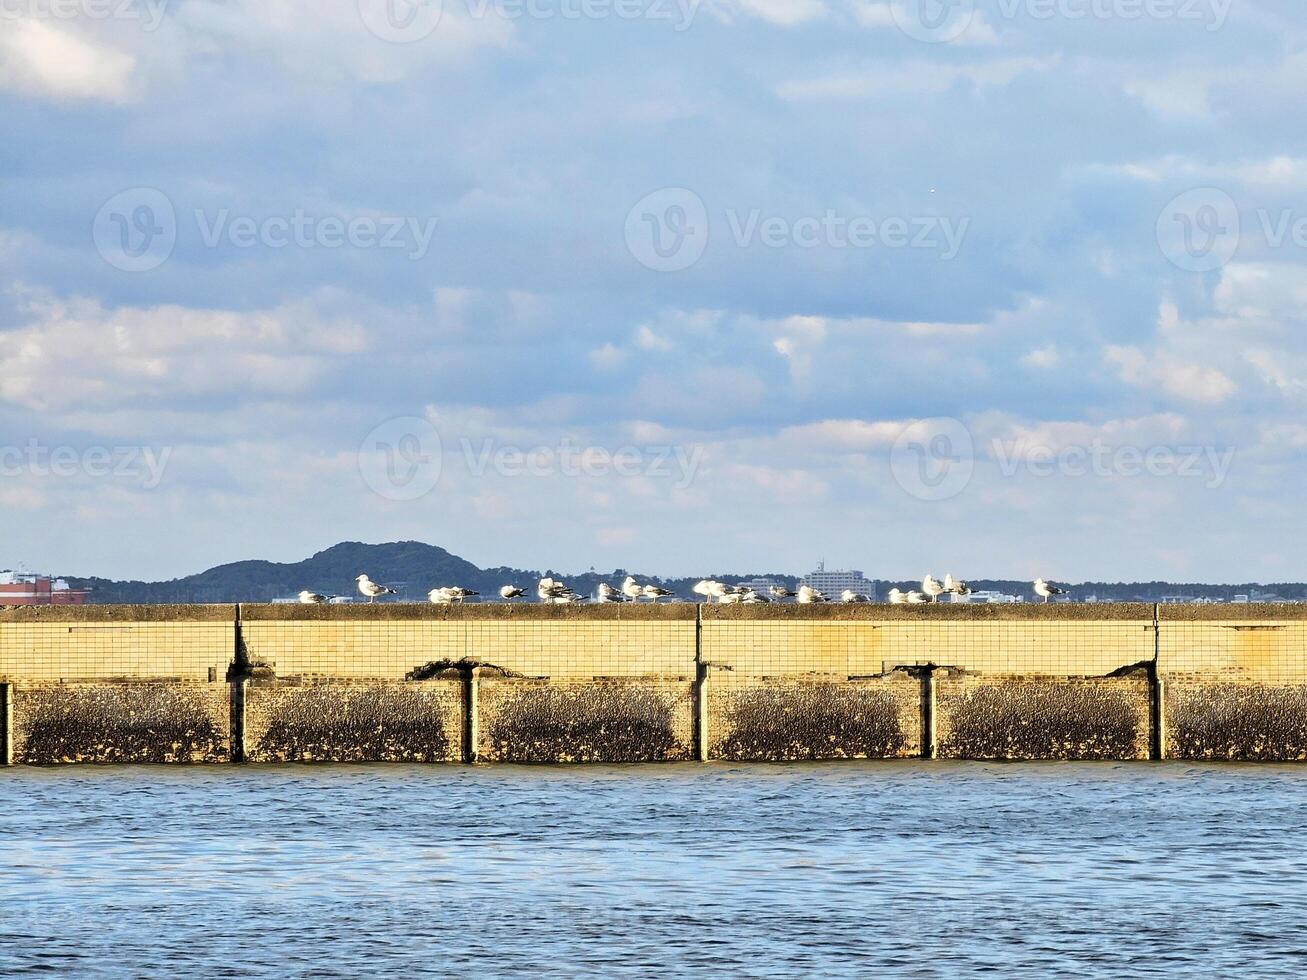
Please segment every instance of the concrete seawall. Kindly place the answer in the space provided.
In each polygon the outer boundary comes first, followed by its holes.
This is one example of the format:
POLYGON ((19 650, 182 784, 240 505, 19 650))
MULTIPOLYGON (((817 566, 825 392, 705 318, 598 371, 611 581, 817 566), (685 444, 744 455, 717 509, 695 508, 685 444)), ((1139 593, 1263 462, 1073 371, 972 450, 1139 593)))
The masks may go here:
POLYGON ((0 610, 0 763, 44 765, 77 762, 646 762, 688 760, 773 761, 857 758, 1307 760, 1307 606, 1161 606, 1137 604, 988 606, 613 606, 469 605, 320 606, 31 607, 0 610))

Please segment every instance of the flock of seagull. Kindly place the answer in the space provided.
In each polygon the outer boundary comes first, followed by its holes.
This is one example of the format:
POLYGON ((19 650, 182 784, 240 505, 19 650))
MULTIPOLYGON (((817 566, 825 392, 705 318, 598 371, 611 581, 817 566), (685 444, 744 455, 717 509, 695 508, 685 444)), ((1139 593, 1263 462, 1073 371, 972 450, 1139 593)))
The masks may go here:
MULTIPOLYGON (((820 604, 834 601, 845 604, 871 603, 873 598, 853 590, 844 590, 836 601, 810 586, 802 585, 796 591, 780 586, 771 586, 765 594, 749 587, 705 579, 695 584, 692 591, 704 601, 722 604, 760 604, 793 600, 799 604, 820 604)), ((922 604, 938 602, 943 595, 967 596, 973 590, 947 573, 942 581, 929 574, 922 580, 921 589, 904 592, 895 587, 888 592, 889 604, 922 604)), ((597 603, 652 602, 675 595, 672 591, 653 584, 641 584, 628 575, 619 588, 601 582, 596 591, 597 603)), ((578 593, 563 582, 550 577, 539 579, 535 594, 543 604, 576 604, 590 601, 591 597, 578 593)), ((438 605, 462 604, 466 599, 478 596, 476 591, 459 587, 439 587, 428 592, 429 602, 438 605)), ((397 590, 372 582, 366 573, 357 577, 358 591, 371 602, 388 595, 398 595, 397 590)), ((1041 578, 1033 583, 1034 592, 1047 603, 1053 596, 1065 594, 1065 590, 1051 585, 1041 578)), ((299 593, 299 601, 304 604, 326 604, 338 597, 306 590, 299 593)), ((528 597, 527 590, 514 585, 505 585, 498 592, 501 599, 511 601, 528 597)))

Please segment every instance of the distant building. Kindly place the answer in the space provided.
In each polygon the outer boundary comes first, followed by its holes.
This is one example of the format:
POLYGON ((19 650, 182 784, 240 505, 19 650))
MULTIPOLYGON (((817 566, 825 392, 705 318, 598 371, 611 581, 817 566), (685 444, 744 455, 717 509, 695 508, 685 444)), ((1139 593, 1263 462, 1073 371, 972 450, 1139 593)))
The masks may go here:
POLYGON ((779 579, 767 578, 757 578, 736 583, 739 587, 761 593, 766 593, 771 587, 782 587, 786 584, 779 579))
POLYGON ((799 584, 815 589, 830 597, 838 597, 847 589, 876 599, 875 586, 873 582, 865 578, 863 572, 858 570, 826 570, 824 561, 818 564, 818 568, 801 578, 799 584))
POLYGON ((965 596, 952 595, 951 600, 961 602, 998 604, 1017 603, 1023 602, 1024 598, 1020 596, 1002 593, 994 590, 976 590, 965 596))
POLYGON ((45 576, 11 571, 0 572, 0 606, 55 605, 81 605, 86 603, 89 596, 89 590, 77 590, 72 588, 66 580, 49 578, 45 576))

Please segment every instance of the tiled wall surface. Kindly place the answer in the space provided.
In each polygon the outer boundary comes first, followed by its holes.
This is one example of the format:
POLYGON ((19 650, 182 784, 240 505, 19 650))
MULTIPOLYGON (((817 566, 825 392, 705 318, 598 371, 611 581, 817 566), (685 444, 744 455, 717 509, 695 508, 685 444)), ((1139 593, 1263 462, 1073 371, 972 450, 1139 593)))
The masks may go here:
POLYGON ((1158 665, 1160 673, 1211 675, 1230 680, 1292 682, 1307 682, 1307 607, 1294 605, 1278 606, 1260 605, 1245 607, 1161 607, 1159 611, 1160 628, 1158 665))
POLYGON ((224 681, 234 651, 233 606, 133 607, 97 607, 29 607, 0 611, 0 679, 58 681, 92 680, 110 678, 172 678, 201 681, 224 681))
POLYGON ((1096 676, 1154 658, 1152 606, 1075 607, 1076 614, 1067 614, 1072 607, 979 607, 944 604, 921 612, 886 606, 820 608, 814 612, 793 605, 762 611, 724 607, 705 607, 702 642, 704 659, 742 673, 767 675, 809 672, 848 676, 872 676, 900 667, 932 664, 994 674, 1096 676), (1086 607, 1100 611, 1094 619, 1078 612, 1086 607))

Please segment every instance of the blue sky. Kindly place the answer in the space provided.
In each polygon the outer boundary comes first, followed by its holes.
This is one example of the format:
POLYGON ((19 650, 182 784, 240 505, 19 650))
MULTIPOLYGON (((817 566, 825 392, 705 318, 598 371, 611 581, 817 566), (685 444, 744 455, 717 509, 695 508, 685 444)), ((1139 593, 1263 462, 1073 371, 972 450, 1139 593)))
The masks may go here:
POLYGON ((1307 288, 1307 23, 1288 0, 450 0, 263 0, 4 0, 0 15, 0 562, 69 573, 162 578, 249 556, 291 561, 342 539, 432 541, 480 563, 657 571, 806 570, 819 558, 887 578, 935 573, 1070 579, 1302 580, 1307 288))

